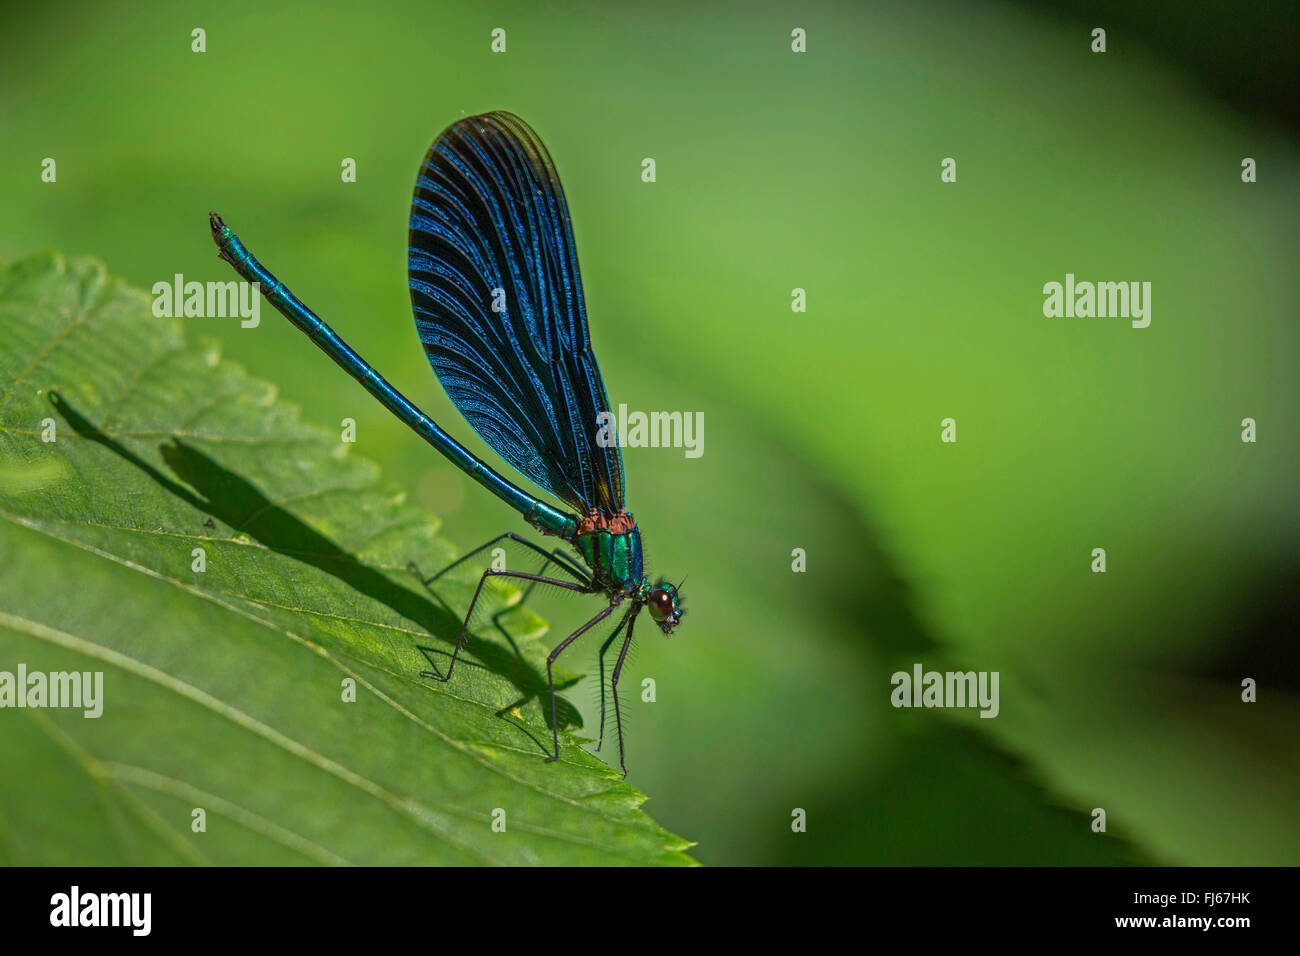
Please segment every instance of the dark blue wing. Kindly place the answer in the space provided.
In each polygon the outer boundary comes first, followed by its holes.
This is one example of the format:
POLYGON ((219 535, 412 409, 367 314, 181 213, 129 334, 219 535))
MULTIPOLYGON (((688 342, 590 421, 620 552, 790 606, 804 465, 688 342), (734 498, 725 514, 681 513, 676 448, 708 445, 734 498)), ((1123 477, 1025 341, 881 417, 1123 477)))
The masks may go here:
POLYGON ((417 180, 410 218, 408 276, 416 327, 429 359, 447 393, 481 438, 521 473, 583 514, 594 508, 617 514, 624 506, 624 481, 617 435, 607 448, 597 443, 598 413, 610 411, 604 385, 591 347, 575 245, 564 194, 554 164, 536 133, 519 117, 500 111, 464 118, 443 131, 428 151, 417 180))

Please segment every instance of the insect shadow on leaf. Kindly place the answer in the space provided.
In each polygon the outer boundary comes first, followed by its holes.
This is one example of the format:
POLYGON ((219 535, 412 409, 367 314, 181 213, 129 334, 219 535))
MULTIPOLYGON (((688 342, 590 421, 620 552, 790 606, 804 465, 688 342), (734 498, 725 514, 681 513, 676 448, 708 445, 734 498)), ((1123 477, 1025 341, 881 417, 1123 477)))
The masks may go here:
MULTIPOLYGON (((249 537, 270 550, 319 569, 419 626, 424 631, 454 645, 462 623, 440 597, 438 604, 363 563, 339 545, 269 499, 252 484, 176 436, 159 447, 159 453, 176 476, 174 480, 88 420, 58 391, 50 392, 49 401, 77 435, 108 449, 182 501, 249 537)), ((480 666, 512 683, 520 698, 496 712, 544 749, 548 750, 511 711, 534 699, 545 701, 549 693, 545 675, 516 652, 469 635, 465 644, 479 664, 466 660, 468 666, 480 666)), ((565 702, 565 716, 571 724, 577 710, 565 702)), ((438 651, 416 644, 426 659, 438 651)))

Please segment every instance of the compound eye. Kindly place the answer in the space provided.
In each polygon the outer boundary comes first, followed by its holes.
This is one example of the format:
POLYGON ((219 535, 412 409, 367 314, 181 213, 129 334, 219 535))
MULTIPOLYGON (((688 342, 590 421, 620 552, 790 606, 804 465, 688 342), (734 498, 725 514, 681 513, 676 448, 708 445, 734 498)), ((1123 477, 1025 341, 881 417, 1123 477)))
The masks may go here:
POLYGON ((667 619, 672 615, 675 608, 675 600, 672 594, 664 589, 655 589, 650 595, 648 601, 648 608, 652 617, 657 621, 662 621, 667 619))

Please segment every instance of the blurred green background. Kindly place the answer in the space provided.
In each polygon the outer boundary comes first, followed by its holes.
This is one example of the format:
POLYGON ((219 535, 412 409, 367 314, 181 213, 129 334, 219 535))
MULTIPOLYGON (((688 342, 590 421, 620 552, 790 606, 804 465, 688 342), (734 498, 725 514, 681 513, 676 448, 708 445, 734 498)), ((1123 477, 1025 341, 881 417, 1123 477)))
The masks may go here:
MULTIPOLYGON (((405 282, 406 217, 415 171, 432 137, 463 114, 511 109, 539 130, 559 165, 574 219, 595 342, 612 401, 635 409, 704 411, 704 457, 687 460, 680 449, 626 449, 629 493, 654 570, 688 578, 686 624, 668 641, 644 627, 628 685, 655 677, 657 703, 629 693, 628 767, 662 825, 694 840, 703 863, 1300 863, 1297 636, 1300 535, 1295 504, 1300 149, 1289 116, 1249 88, 1221 91, 1201 52, 1217 35, 1132 16, 1094 23, 1067 4, 617 4, 318 3, 291 9, 171 2, 123 8, 63 2, 8 10, 0 48, 0 260, 48 247, 99 257, 134 284, 232 278, 211 247, 205 213, 218 209, 258 256, 402 390, 478 453, 493 459, 445 398, 414 337, 405 282), (890 708, 890 673, 914 664, 1001 672, 1000 716, 890 708), (1070 271, 1082 279, 1151 281, 1152 323, 1042 317, 1042 285, 1070 271), (1107 54, 1089 52, 1091 27, 1109 27, 1107 54), (1241 678, 1259 680, 1259 703, 1240 702, 1241 678), (1108 549, 1107 574, 1089 572, 1093 547, 1108 549), (940 420, 952 416, 960 441, 940 444, 940 420), (1090 832, 1092 808, 1107 809, 1109 832, 1090 832), (42 158, 57 159, 58 183, 40 182, 42 158), (940 183, 942 158, 957 159, 958 182, 940 183), (1240 442, 1242 418, 1258 421, 1258 443, 1240 442), (1258 183, 1240 182, 1244 156, 1258 161, 1258 183), (791 549, 807 549, 807 573, 791 572, 791 549), (791 53, 792 28, 807 30, 807 53, 791 53), (808 832, 791 833, 792 809, 807 810, 808 832), (807 313, 790 311, 793 288, 807 290, 807 313), (357 182, 340 181, 343 158, 356 159, 357 182), (507 53, 489 51, 496 27, 506 29, 507 53), (657 161, 657 182, 641 182, 644 157, 657 161), (206 30, 206 53, 191 52, 193 28, 206 30)), ((444 521, 443 533, 466 549, 521 522, 427 449, 268 309, 256 331, 219 318, 186 321, 323 425, 356 419, 358 448, 444 521)), ((591 609, 550 601, 538 607, 558 633, 591 609)), ((570 695, 594 728, 591 682, 570 695)), ((565 660, 595 662, 592 642, 565 660)))

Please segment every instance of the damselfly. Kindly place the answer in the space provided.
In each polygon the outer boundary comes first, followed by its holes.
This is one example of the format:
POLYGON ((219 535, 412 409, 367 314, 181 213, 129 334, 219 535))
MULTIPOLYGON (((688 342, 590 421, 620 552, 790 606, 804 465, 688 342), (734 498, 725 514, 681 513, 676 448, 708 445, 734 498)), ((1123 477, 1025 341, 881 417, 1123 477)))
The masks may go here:
MULTIPOLYGON (((553 664, 576 638, 614 617, 618 624, 600 648, 603 676, 603 653, 624 634, 611 682, 622 769, 626 776, 618 685, 639 613, 644 607, 664 634, 671 634, 683 616, 678 586, 645 575, 639 526, 625 508, 622 454, 606 424, 610 406, 590 341, 576 250, 566 201, 555 166, 537 134, 519 116, 499 111, 464 118, 443 131, 428 151, 417 177, 409 227, 408 278, 416 328, 429 360, 452 401, 482 439, 516 470, 572 509, 566 512, 521 489, 468 451, 401 394, 263 266, 215 213, 210 214, 211 232, 223 258, 247 281, 257 283, 266 299, 402 421, 469 476, 519 512, 536 531, 569 543, 578 558, 559 547, 550 550, 509 532, 464 555, 455 565, 509 537, 538 554, 563 577, 489 568, 482 573, 445 674, 434 670, 422 674, 449 681, 486 580, 496 575, 605 597, 607 605, 553 649, 547 659, 554 752, 547 760, 560 758, 553 664)), ((605 725, 602 683, 601 742, 605 725)))

